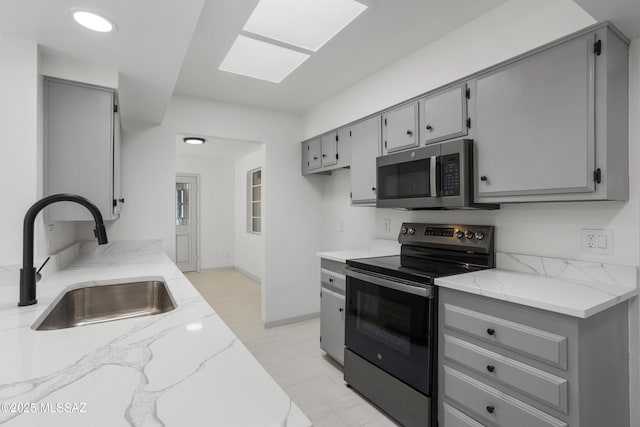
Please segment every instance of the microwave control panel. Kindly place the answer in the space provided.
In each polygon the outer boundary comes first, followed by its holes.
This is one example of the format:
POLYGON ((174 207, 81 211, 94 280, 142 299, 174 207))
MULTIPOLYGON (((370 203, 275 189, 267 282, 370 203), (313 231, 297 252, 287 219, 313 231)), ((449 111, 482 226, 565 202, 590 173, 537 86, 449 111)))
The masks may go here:
POLYGON ((445 155, 441 157, 442 183, 442 196, 460 196, 460 153, 454 153, 456 154, 445 155))

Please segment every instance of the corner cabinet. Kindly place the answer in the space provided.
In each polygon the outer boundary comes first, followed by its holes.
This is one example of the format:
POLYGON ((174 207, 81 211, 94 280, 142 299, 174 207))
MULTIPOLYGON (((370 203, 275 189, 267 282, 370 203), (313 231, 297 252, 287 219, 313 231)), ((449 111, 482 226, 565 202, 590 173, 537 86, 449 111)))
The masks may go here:
MULTIPOLYGON (((74 82, 50 78, 44 78, 44 194, 71 193, 78 194, 92 201, 100 210, 105 220, 118 219, 121 205, 124 201, 121 196, 120 169, 120 120, 115 90, 74 82)), ((59 203, 47 207, 47 221, 77 221, 94 220, 89 212, 82 207, 73 203, 59 203)))
POLYGON ((539 427, 578 427, 629 426, 628 329, 628 303, 622 303, 588 318, 581 319, 440 287, 439 295, 438 392, 439 422, 443 426, 510 427, 516 426, 539 427))
POLYGON ((626 200, 628 196, 628 43, 609 27, 602 27, 594 31, 557 42, 533 52, 477 77, 475 142, 477 147, 475 174, 476 200, 483 203, 570 200, 626 200))

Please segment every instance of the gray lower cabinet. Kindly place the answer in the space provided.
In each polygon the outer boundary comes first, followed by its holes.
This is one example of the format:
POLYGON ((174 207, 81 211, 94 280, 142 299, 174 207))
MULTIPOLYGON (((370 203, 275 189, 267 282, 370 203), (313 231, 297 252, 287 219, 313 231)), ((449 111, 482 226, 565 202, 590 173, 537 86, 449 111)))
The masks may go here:
POLYGON ((354 205, 362 205, 375 206, 376 198, 376 159, 380 154, 380 147, 381 119, 379 115, 374 117, 352 125, 351 128, 351 148, 352 152, 350 169, 351 189, 351 203, 354 205))
POLYGON ((382 137, 383 141, 382 150, 383 155, 412 148, 419 146, 420 141, 419 137, 418 118, 419 102, 412 102, 412 103, 395 108, 387 112, 382 115, 382 137))
POLYGON ((421 140, 424 145, 467 135, 468 128, 471 124, 467 122, 467 84, 462 84, 428 96, 420 101, 420 132, 421 140))
POLYGON ((438 395, 440 424, 446 427, 471 426, 502 427, 567 427, 629 426, 628 392, 629 386, 628 372, 627 303, 620 304, 586 319, 580 319, 440 287, 439 296, 438 395))
MULTIPOLYGON (((73 193, 80 195, 92 201, 100 210, 105 220, 112 220, 119 217, 121 203, 120 170, 120 119, 118 113, 116 92, 112 89, 46 77, 44 81, 44 194, 73 193)), ((93 220, 92 216, 85 208, 73 203, 58 203, 48 207, 46 212, 48 221, 62 221, 93 220)))
POLYGON ((345 323, 345 301, 346 279, 344 272, 345 264, 330 260, 321 259, 321 305, 320 328, 320 347, 331 357, 343 366, 344 363, 345 323))
POLYGON ((475 140, 477 149, 475 175, 476 201, 489 203, 531 201, 578 200, 626 200, 628 192, 627 150, 628 43, 610 28, 604 27, 597 30, 558 42, 477 77, 475 140))

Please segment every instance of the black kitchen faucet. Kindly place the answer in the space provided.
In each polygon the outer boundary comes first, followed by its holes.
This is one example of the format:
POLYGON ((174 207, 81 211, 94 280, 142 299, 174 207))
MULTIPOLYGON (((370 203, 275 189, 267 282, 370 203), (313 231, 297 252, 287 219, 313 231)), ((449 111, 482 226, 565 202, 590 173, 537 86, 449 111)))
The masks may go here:
POLYGON ((33 264, 34 254, 34 225, 37 214, 45 207, 53 203, 67 201, 77 203, 87 208, 93 216, 96 226, 94 230, 94 234, 97 238, 100 245, 109 243, 100 210, 90 201, 83 197, 72 194, 57 194, 45 197, 33 204, 27 212, 24 219, 23 238, 23 265, 20 271, 20 293, 18 305, 23 306, 33 305, 37 303, 36 294, 36 270, 33 264))

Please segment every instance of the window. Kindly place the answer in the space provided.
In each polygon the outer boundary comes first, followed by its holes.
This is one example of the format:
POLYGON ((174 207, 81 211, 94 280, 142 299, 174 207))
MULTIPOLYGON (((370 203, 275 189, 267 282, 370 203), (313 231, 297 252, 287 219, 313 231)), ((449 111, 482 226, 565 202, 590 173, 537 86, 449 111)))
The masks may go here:
POLYGON ((248 232, 259 234, 261 233, 261 169, 259 168, 248 172, 248 228, 248 232))

